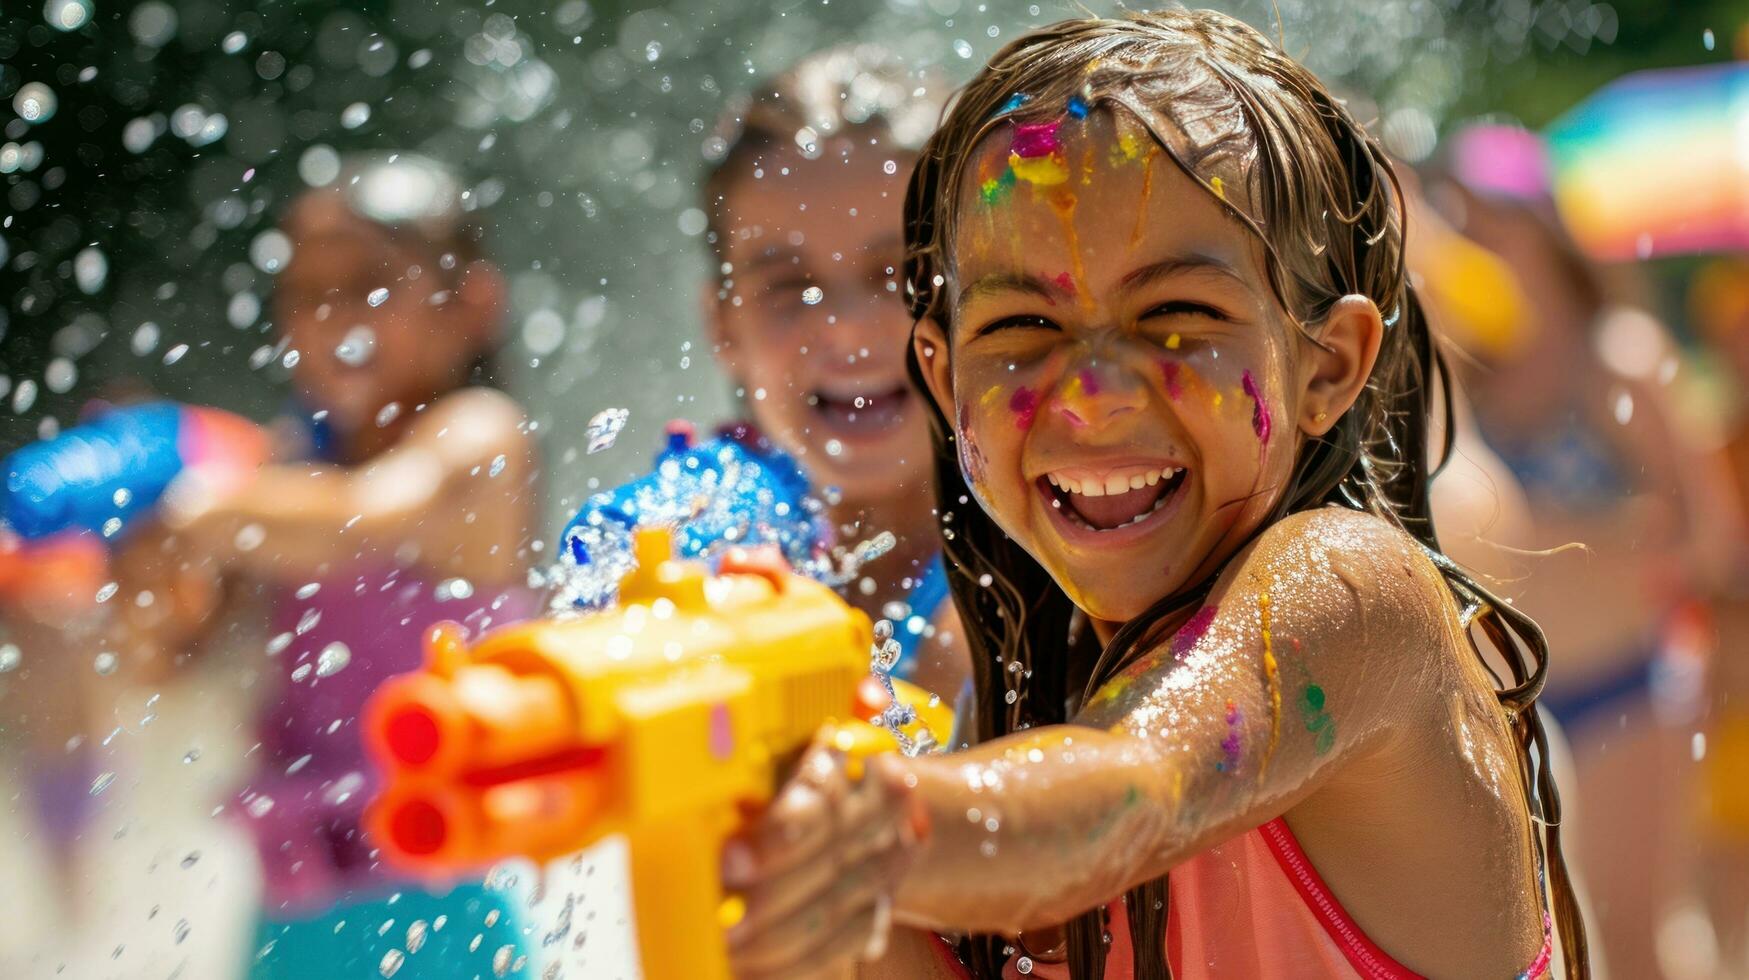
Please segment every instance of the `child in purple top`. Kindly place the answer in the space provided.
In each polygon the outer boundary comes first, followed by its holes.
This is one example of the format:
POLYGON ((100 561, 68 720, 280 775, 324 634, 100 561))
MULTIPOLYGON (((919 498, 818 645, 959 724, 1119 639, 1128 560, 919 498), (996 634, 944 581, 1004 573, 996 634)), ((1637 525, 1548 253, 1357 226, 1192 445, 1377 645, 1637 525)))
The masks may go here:
POLYGON ((293 250, 276 283, 272 312, 314 444, 291 461, 266 465, 242 491, 219 495, 185 487, 161 508, 162 527, 136 536, 118 560, 124 594, 150 589, 152 603, 120 602, 120 641, 144 663, 166 667, 198 640, 239 588, 258 587, 271 602, 277 633, 267 647, 277 685, 259 723, 256 772, 239 799, 264 861, 268 896, 253 975, 263 977, 338 975, 378 968, 386 955, 406 956, 402 977, 489 976, 494 955, 517 938, 499 896, 464 887, 445 899, 423 893, 378 865, 358 821, 373 782, 359 742, 357 712, 378 681, 418 665, 425 628, 440 619, 460 620, 475 631, 533 613, 533 598, 518 591, 535 516, 535 450, 518 405, 486 383, 507 293, 502 275, 483 255, 479 230, 462 210, 458 179, 432 160, 400 154, 347 161, 336 181, 294 199, 280 225, 293 250), (450 932, 408 933, 416 908, 452 921, 450 932), (490 931, 486 941, 465 952, 470 937, 490 931))

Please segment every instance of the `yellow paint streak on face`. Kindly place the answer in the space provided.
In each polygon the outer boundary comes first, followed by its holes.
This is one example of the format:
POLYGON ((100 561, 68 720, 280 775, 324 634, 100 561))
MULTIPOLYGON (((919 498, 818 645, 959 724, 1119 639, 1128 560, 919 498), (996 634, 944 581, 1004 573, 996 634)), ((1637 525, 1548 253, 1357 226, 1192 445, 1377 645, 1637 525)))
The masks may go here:
POLYGON ((1125 693, 1133 683, 1133 678, 1126 675, 1121 674, 1097 690, 1090 704, 1102 704, 1115 699, 1125 693))
MULTIPOLYGON (((1146 227, 1154 175, 1153 161, 1160 150, 1158 145, 1150 142, 1146 156, 1142 161, 1143 173, 1143 186, 1130 239, 1131 248, 1139 245, 1146 227)), ((1128 137, 1134 144, 1135 138, 1127 132, 1120 137, 1120 145, 1123 138, 1128 137)))
POLYGON ((1164 345, 1170 350, 1176 350, 1180 348, 1181 344, 1181 335, 1174 333, 1169 335, 1164 345))
POLYGON ((1223 201, 1225 201, 1224 183, 1218 175, 1210 178, 1210 186, 1217 197, 1223 201))
POLYGON ((1092 175, 1094 167, 1094 156, 1092 144, 1090 142, 1084 149, 1080 166, 1081 174, 1081 182, 1084 186, 1092 184, 1092 175))
POLYGON ((1278 663, 1273 653, 1271 602, 1269 594, 1265 592, 1259 595, 1258 600, 1263 648, 1263 664, 1267 691, 1271 708, 1271 732, 1268 750, 1260 766, 1260 777, 1265 773, 1278 745, 1280 734, 1282 695, 1281 694, 1278 663))
POLYGON ((1066 162, 1060 154, 1054 153, 1047 156, 1024 158, 1016 154, 1011 154, 1008 160, 1009 166, 1018 181, 1024 181, 1037 187, 1052 186, 1064 183, 1070 178, 1066 162))
POLYGON ((1141 155, 1141 142, 1134 133, 1126 129, 1118 135, 1117 145, 1111 157, 1113 165, 1135 160, 1141 155))
POLYGON ((996 403, 1002 392, 1002 387, 999 385, 994 385, 981 395, 979 400, 981 407, 988 408, 996 403))
POLYGON ((1049 202, 1053 212, 1057 215, 1070 257, 1072 281, 1077 284, 1076 294, 1079 305, 1085 311, 1091 312, 1096 307, 1088 289, 1081 285, 1087 281, 1086 272, 1075 227, 1074 217, 1078 201, 1073 192, 1065 188, 1060 188, 1050 194, 1049 202))

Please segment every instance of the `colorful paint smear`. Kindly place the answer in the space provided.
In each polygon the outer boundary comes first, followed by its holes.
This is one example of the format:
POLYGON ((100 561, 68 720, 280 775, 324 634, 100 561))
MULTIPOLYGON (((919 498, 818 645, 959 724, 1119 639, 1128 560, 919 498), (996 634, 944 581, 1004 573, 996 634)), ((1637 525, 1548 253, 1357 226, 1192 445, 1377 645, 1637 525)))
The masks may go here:
POLYGON ((1301 708, 1307 731, 1315 736, 1315 750, 1318 755, 1326 754, 1333 746, 1335 735, 1335 724, 1333 718, 1325 711, 1326 695, 1322 688, 1315 684, 1308 684, 1304 690, 1301 708))
POLYGON ((1225 757, 1224 762, 1217 762, 1216 766, 1217 770, 1229 773, 1236 773, 1242 756, 1241 728, 1243 721, 1242 713, 1234 701, 1228 699, 1227 704, 1226 720, 1228 727, 1228 734, 1221 744, 1225 757))
POLYGON ((1070 98, 1067 107, 1067 113, 1072 119, 1083 120, 1089 115, 1089 105, 1079 94, 1070 98))
POLYGON ((1142 141, 1138 139, 1134 133, 1127 130, 1118 134, 1117 141, 1110 155, 1110 162, 1114 167, 1138 159, 1142 152, 1142 141))
POLYGON ((1030 430, 1035 420, 1039 401, 1037 392, 1023 386, 1015 390, 1009 401, 1009 410, 1014 413, 1016 427, 1022 431, 1030 430))
POLYGON ((1052 155, 1027 158, 1012 153, 1008 159, 1010 173, 1015 180, 1024 181, 1035 186, 1052 186, 1064 183, 1069 179, 1067 163, 1061 155, 1052 155))
POLYGON ((1261 772, 1265 772, 1279 742, 1282 702, 1278 664, 1273 652, 1271 602, 1269 594, 1265 592, 1258 597, 1263 647, 1263 664, 1267 691, 1271 709, 1271 729, 1269 746, 1261 765, 1261 772))
POLYGON ((1057 133, 1063 123, 1059 120, 1039 123, 1016 124, 1011 144, 1012 155, 1027 159, 1057 155, 1063 150, 1063 144, 1057 133))
POLYGON ((1183 389, 1181 378, 1182 365, 1175 361, 1161 360, 1160 365, 1167 394, 1171 400, 1177 401, 1182 397, 1183 389))
POLYGON ((1014 186, 1016 182, 1016 173, 1011 169, 1006 169, 998 176, 984 179, 980 184, 980 192, 983 202, 988 205, 999 203, 1014 186))
POLYGON ((1143 171, 1143 185, 1130 238, 1132 248, 1140 243, 1145 232, 1154 177, 1153 159, 1161 151, 1158 145, 1150 142, 1145 157, 1142 161, 1143 171))
POLYGON ((997 114, 1004 114, 1015 111, 1026 104, 1030 99, 1030 95, 1020 92, 1015 92, 999 109, 997 114))
POLYGON ((1002 390, 1002 386, 998 385, 993 385, 980 396, 979 402, 981 407, 988 408, 993 405, 999 400, 1002 390))
POLYGON ((1210 177, 1210 186, 1217 198, 1223 201, 1226 200, 1223 180, 1218 176, 1210 177))
POLYGON ((1210 604, 1199 608, 1180 628, 1172 637, 1169 648, 1174 660, 1181 660, 1195 648, 1212 624, 1218 611, 1218 606, 1210 604))
POLYGON ((1079 383, 1080 391, 1087 396, 1097 396, 1102 389, 1097 376, 1089 369, 1084 368, 1079 371, 1076 379, 1079 383))
POLYGON ((1180 335, 1176 333, 1172 333, 1167 338, 1164 345, 1170 350, 1176 350, 1180 348, 1182 343, 1182 339, 1180 335))
MULTIPOLYGON (((1086 282, 1086 272, 1074 221, 1075 212, 1078 202, 1074 193, 1066 189, 1059 189, 1050 195, 1049 203, 1059 222, 1071 260, 1072 280, 1077 283, 1086 282)), ((1092 298, 1086 290, 1076 290, 1082 309, 1090 311, 1094 306, 1092 298)))
POLYGON ((1267 443, 1272 429, 1272 416, 1262 393, 1250 372, 1247 370, 1242 373, 1242 388, 1244 393, 1254 401, 1252 424, 1260 442, 1267 443))
POLYGON ((1066 292, 1073 294, 1077 292, 1077 288, 1074 280, 1071 274, 1065 271, 1054 278, 1052 282, 1066 292))

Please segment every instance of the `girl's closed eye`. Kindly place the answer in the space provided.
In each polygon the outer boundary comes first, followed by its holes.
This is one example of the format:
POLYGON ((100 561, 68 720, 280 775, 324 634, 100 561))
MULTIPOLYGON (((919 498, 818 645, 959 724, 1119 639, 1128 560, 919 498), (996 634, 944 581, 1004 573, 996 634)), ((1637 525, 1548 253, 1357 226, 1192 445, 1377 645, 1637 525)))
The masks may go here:
POLYGON ((1039 314, 1015 314, 996 319, 978 328, 973 337, 983 337, 1005 330, 1026 329, 1061 330, 1057 323, 1039 314))
POLYGON ((1182 316, 1197 316, 1222 321, 1229 321, 1233 318, 1220 308, 1202 301, 1182 299, 1174 299, 1155 305, 1142 314, 1139 319, 1144 320, 1182 316))

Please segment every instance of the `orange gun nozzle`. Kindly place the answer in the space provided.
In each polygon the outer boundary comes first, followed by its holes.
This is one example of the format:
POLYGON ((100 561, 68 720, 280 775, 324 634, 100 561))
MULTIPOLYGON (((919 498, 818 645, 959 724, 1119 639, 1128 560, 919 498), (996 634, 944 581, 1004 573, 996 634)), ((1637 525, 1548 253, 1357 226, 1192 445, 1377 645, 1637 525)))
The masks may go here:
POLYGON ((461 666, 447 679, 424 674, 405 675, 385 683, 372 700, 366 726, 380 758, 393 765, 419 771, 455 773, 512 766, 577 749, 578 713, 556 681, 543 675, 516 674, 495 664, 461 666))
POLYGON ((558 771, 494 784, 432 783, 391 790, 373 806, 369 818, 372 834, 380 840, 390 857, 408 863, 458 867, 489 862, 511 853, 553 858, 578 848, 578 828, 586 826, 599 815, 606 792, 601 771, 585 768, 558 771))

